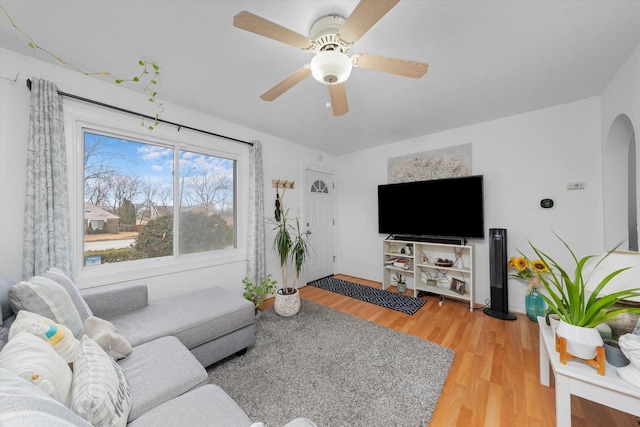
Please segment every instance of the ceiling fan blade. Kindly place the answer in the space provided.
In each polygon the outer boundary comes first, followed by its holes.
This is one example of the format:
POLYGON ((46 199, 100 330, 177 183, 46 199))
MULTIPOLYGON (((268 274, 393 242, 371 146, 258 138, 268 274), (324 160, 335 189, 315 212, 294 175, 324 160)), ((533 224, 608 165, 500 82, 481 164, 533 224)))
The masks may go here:
POLYGON ((265 19, 246 11, 242 11, 234 16, 233 26, 269 38, 300 49, 307 49, 313 46, 313 41, 306 37, 296 32, 265 19))
POLYGON ((339 31, 339 38, 346 43, 354 43, 359 39, 399 2, 399 0, 361 0, 342 26, 339 31))
POLYGON ((328 85, 330 94, 332 109, 334 116, 340 116, 345 114, 349 111, 348 106, 345 87, 343 83, 328 85))
POLYGON ((260 98, 266 101, 272 101, 274 100, 292 87, 301 81, 311 73, 309 66, 307 64, 292 73, 279 83, 260 96, 260 98))
POLYGON ((390 58, 372 55, 362 54, 364 55, 355 55, 352 59, 354 66, 362 68, 371 69, 413 78, 421 78, 428 70, 428 64, 414 61, 390 58))

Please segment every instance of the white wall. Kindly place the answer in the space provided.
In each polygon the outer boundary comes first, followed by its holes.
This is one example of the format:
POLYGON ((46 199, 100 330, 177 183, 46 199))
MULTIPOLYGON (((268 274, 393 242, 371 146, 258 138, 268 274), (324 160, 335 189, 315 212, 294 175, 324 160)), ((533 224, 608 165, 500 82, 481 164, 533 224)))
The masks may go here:
POLYGON ((601 139, 604 143, 612 123, 618 115, 625 114, 630 118, 636 133, 636 141, 639 139, 638 134, 640 131, 640 44, 638 44, 626 61, 605 89, 601 95, 602 102, 601 115, 602 126, 601 129, 601 139))
MULTIPOLYGON (((476 302, 484 303, 490 300, 488 237, 488 228, 507 228, 508 255, 516 256, 518 248, 533 257, 528 240, 563 262, 571 260, 551 230, 559 234, 580 255, 601 252, 602 238, 600 127, 600 98, 591 98, 585 100, 400 142, 339 157, 337 166, 338 210, 339 265, 336 271, 378 281, 382 279, 381 242, 386 236, 377 234, 377 185, 387 183, 387 159, 392 157, 463 144, 472 143, 472 174, 484 175, 486 239, 468 241, 475 246, 475 272, 476 302), (585 190, 566 190, 566 183, 580 180, 585 183, 585 190), (555 208, 543 209, 538 205, 542 198, 552 198, 555 202, 555 208)), ((425 195, 416 195, 416 199, 398 201, 398 209, 416 209, 425 202, 429 209, 449 209, 465 205, 463 200, 431 200, 425 195)), ((512 278, 509 284, 509 307, 511 311, 524 312, 524 300, 526 285, 512 278)), ((428 209, 424 217, 428 222, 428 209)))
MULTIPOLYGON (((614 144, 613 140, 608 141, 609 133, 616 118, 623 114, 627 116, 631 122, 635 133, 636 177, 640 181, 640 173, 637 169, 640 165, 640 44, 638 44, 603 92, 601 96, 601 124, 602 149, 606 151, 615 148, 606 144, 614 144)), ((636 187, 636 200, 640 202, 640 183, 636 187)), ((640 207, 637 207, 636 212, 637 217, 636 224, 640 224, 640 207)), ((623 222, 622 229, 627 228, 627 223, 623 222)), ((626 208, 626 199, 621 205, 626 208)), ((615 233, 609 227, 608 231, 612 234, 615 233)), ((617 236, 613 241, 618 242, 617 236)), ((627 235, 623 232, 623 236, 627 235)))
MULTIPOLYGON (((550 230, 555 231, 571 245, 579 256, 603 251, 602 176, 602 145, 612 121, 622 112, 631 118, 637 135, 640 124, 640 46, 633 52, 601 96, 528 113, 400 142, 335 158, 284 140, 168 103, 163 119, 187 124, 245 140, 260 139, 263 143, 265 186, 265 216, 272 216, 274 191, 271 187, 271 179, 287 179, 302 183, 305 167, 336 172, 336 272, 381 281, 381 241, 385 236, 377 234, 377 185, 387 183, 387 158, 467 143, 473 146, 473 173, 485 175, 485 228, 507 228, 509 253, 516 255, 516 248, 528 252, 528 239, 565 263, 570 259, 550 230), (551 211, 539 208, 540 198, 554 198, 556 205, 551 211), (585 190, 566 191, 566 182, 585 181, 585 190)), ((55 81, 61 90, 150 114, 156 113, 141 93, 39 61, 0 48, 0 76, 21 75, 16 84, 0 80, 0 271, 14 278, 20 276, 22 230, 29 94, 24 79, 33 76, 55 81)), ((147 279, 155 297, 181 292, 187 287, 209 286, 213 282, 241 291, 240 281, 246 272, 246 262, 232 264, 147 279)), ((488 239, 470 241, 475 247, 477 303, 489 302, 488 239)), ((525 285, 511 279, 509 286, 509 306, 512 311, 523 312, 525 285)), ((298 184, 295 190, 286 191, 286 203, 296 214, 302 210, 302 189, 298 184)), ((268 272, 279 278, 278 262, 271 252, 271 229, 267 227, 268 272)), ((426 201, 438 208, 460 205, 460 200, 426 201)), ((399 202, 399 208, 416 208, 418 200, 399 202)))
MULTIPOLYGON (((141 91, 117 85, 108 81, 82 75, 66 68, 30 58, 5 49, 0 48, 0 75, 4 77, 20 74, 16 84, 0 79, 0 272, 16 280, 20 279, 22 255, 22 236, 26 166, 26 145, 28 134, 29 102, 30 94, 25 82, 27 78, 37 77, 56 82, 59 90, 153 116, 156 111, 141 91)), ((273 216, 273 200, 276 191, 271 188, 271 179, 287 179, 302 183, 304 167, 334 169, 335 157, 282 139, 169 103, 164 101, 166 109, 160 118, 246 141, 262 140, 263 148, 265 184, 265 216, 273 216)), ((131 279, 142 280, 149 285, 151 299, 216 285, 242 292, 242 279, 246 274, 246 242, 238 242, 241 247, 240 254, 220 265, 210 265, 177 272, 161 268, 157 272, 132 275, 131 279)), ((104 277, 75 277, 81 288, 126 280, 121 277, 109 279, 104 277)), ((286 202, 293 212, 300 212, 302 203, 302 189, 297 185, 295 190, 287 190, 286 202)), ((267 240, 267 270, 277 278, 281 276, 276 256, 272 253, 269 234, 267 240)), ((247 206, 248 164, 241 177, 243 198, 240 202, 247 206)), ((229 144, 212 137, 211 144, 229 144)), ((246 214, 242 219, 243 228, 247 225, 246 214)))

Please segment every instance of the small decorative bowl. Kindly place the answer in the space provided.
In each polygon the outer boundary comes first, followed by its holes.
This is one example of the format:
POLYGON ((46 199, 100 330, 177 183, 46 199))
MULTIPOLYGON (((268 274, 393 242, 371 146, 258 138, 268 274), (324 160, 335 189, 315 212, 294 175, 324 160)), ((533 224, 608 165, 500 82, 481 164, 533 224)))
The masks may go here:
POLYGON ((604 339, 605 356, 608 363, 616 367, 622 367, 627 366, 630 362, 628 358, 624 354, 620 348, 618 342, 610 339, 604 339))
POLYGON ((640 336, 628 333, 630 334, 625 334, 619 337, 619 344, 620 348, 626 357, 630 360, 630 364, 640 373, 640 336))
POLYGON ((445 267, 450 267, 453 265, 453 261, 447 260, 436 260, 435 263, 436 266, 445 267))

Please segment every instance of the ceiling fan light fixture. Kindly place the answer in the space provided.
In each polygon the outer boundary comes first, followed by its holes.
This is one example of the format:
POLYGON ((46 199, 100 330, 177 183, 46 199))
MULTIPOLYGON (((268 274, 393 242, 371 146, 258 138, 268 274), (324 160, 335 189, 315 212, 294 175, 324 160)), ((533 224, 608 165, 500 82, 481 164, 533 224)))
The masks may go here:
POLYGON ((313 76, 318 82, 326 84, 340 84, 347 80, 351 72, 352 66, 351 60, 346 54, 336 51, 323 51, 316 54, 312 59, 310 65, 311 71, 313 76))

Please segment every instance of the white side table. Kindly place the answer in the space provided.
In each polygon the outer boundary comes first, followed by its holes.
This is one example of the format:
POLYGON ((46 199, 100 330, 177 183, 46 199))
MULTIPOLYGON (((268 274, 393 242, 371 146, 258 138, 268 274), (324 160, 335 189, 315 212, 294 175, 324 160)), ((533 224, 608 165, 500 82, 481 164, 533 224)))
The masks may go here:
POLYGON ((551 329, 546 323, 544 317, 538 317, 539 330, 540 374, 541 385, 550 386, 550 365, 555 377, 556 401, 556 427, 571 427, 571 402, 570 398, 572 394, 636 416, 640 416, 640 384, 636 387, 624 381, 618 377, 615 367, 607 363, 604 376, 598 375, 596 369, 582 361, 575 359, 568 360, 566 366, 560 363, 559 355, 555 349, 555 337, 551 329))

